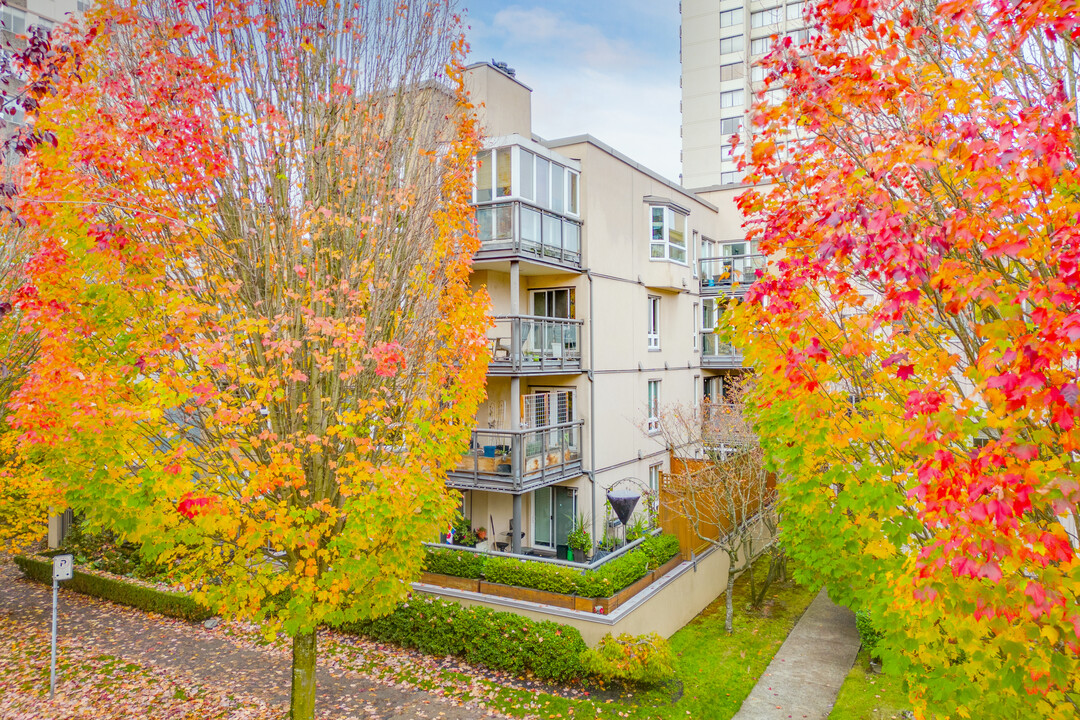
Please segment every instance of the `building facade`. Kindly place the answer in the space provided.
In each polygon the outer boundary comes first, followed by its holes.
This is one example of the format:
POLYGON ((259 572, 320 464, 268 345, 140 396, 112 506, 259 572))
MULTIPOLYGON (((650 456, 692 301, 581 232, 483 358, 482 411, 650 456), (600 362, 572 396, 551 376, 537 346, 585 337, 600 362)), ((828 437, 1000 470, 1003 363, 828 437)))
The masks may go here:
MULTIPOLYGON (((474 197, 481 243, 473 269, 473 287, 486 289, 493 302, 494 325, 489 332, 488 399, 478 415, 471 447, 447 481, 463 493, 463 512, 474 528, 484 526, 498 549, 552 556, 565 552, 567 536, 577 519, 583 519, 594 540, 619 532, 605 497, 610 488, 655 490, 668 462, 668 449, 660 436, 658 420, 664 406, 692 407, 720 387, 720 378, 739 358, 717 343, 711 327, 730 275, 720 278, 719 265, 702 261, 702 252, 715 253, 719 238, 732 234, 720 230, 718 207, 653 172, 589 135, 546 141, 531 133, 531 91, 503 68, 481 63, 467 68, 467 83, 487 139, 477 162, 474 197)), ((638 513, 648 513, 647 501, 640 502, 638 513)))
POLYGON ((737 166, 739 148, 732 152, 731 138, 737 135, 741 138, 740 148, 745 148, 749 140, 748 112, 759 91, 765 101, 780 101, 782 90, 767 88, 765 71, 755 62, 769 52, 773 37, 790 37, 795 44, 802 44, 810 38, 804 18, 804 2, 785 0, 682 0, 680 36, 683 186, 695 189, 729 187, 742 183, 742 175, 737 166))

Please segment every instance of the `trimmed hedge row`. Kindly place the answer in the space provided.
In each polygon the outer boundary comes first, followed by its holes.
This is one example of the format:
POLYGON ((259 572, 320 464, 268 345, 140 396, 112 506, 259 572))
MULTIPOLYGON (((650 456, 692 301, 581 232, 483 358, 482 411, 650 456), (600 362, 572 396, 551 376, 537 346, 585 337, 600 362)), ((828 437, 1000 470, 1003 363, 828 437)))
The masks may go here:
MULTIPOLYGON (((71 580, 62 582, 63 586, 80 593, 108 600, 146 611, 196 622, 205 620, 213 616, 212 612, 196 603, 192 598, 184 594, 159 590, 102 576, 87 573, 76 569, 71 580)), ((37 581, 48 584, 52 584, 52 566, 49 562, 26 556, 15 556, 14 560, 26 576, 37 581)))
POLYGON ((585 676, 581 657, 588 648, 577 629, 550 621, 536 621, 507 612, 500 612, 484 607, 466 607, 436 598, 414 597, 390 614, 377 619, 339 625, 338 630, 367 637, 373 640, 416 649, 428 654, 458 656, 471 663, 518 675, 531 671, 539 679, 562 682, 585 676))
POLYGON ((593 570, 582 571, 572 567, 509 557, 493 556, 447 549, 428 549, 424 568, 429 572, 471 579, 483 579, 490 582, 584 597, 608 597, 629 586, 679 553, 678 539, 674 536, 661 534, 649 537, 631 551, 593 570))

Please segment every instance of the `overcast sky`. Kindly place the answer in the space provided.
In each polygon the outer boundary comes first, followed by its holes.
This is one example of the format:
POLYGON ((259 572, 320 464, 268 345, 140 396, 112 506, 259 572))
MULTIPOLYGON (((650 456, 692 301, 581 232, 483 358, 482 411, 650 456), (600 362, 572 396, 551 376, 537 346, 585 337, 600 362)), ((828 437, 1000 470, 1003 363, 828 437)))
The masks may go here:
POLYGON ((511 0, 462 0, 471 48, 469 62, 502 60, 517 71, 517 79, 533 89, 533 132, 548 139, 588 133, 664 176, 678 182, 680 140, 678 31, 679 27, 678 0, 551 0, 541 3, 516 3, 511 0))

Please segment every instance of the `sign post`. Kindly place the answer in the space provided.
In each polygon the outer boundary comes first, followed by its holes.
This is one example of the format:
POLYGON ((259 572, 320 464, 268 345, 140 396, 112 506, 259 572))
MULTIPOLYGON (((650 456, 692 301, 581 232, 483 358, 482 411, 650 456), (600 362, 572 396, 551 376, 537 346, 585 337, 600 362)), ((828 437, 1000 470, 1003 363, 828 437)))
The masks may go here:
POLYGON ((56 680, 56 659, 57 623, 58 585, 60 581, 69 580, 73 577, 73 554, 62 554, 53 557, 53 595, 52 618, 51 651, 50 682, 50 691, 49 696, 50 700, 54 699, 56 680))

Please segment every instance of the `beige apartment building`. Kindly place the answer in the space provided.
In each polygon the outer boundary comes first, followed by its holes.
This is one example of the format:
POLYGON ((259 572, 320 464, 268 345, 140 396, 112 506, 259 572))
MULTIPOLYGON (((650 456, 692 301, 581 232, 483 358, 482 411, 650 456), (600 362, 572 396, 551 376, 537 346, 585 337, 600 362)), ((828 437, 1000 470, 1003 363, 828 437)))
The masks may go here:
MULTIPOLYGON (((495 322, 489 333, 488 399, 479 412, 471 448, 449 475, 447 484, 463 492, 463 510, 474 528, 484 526, 498 549, 552 556, 565 551, 567 535, 578 517, 583 517, 595 542, 617 523, 604 497, 609 488, 657 490, 660 473, 668 469, 668 451, 659 436, 658 420, 662 407, 697 405, 705 396, 720 397, 723 374, 742 366, 737 354, 717 342, 712 330, 730 287, 731 267, 711 258, 739 226, 723 227, 717 206, 651 171, 589 135, 545 141, 531 133, 531 91, 505 68, 482 63, 467 68, 467 85, 480 113, 486 140, 476 168, 474 198, 481 244, 473 269, 473 286, 486 288, 492 299, 495 322)), ((642 500, 637 513, 648 511, 642 500)))

